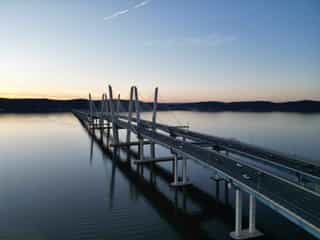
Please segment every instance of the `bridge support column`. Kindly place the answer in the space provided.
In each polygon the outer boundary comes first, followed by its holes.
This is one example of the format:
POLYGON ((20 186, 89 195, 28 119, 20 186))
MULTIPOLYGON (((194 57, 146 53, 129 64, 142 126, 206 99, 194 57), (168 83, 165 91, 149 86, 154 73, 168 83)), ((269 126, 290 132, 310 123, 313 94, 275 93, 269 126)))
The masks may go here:
POLYGON ((187 168, 186 162, 187 160, 183 157, 185 159, 183 159, 182 174, 182 180, 179 180, 178 167, 178 154, 174 153, 174 158, 173 162, 174 166, 173 168, 174 176, 174 180, 171 184, 171 186, 176 187, 181 187, 186 186, 190 184, 188 181, 187 177, 187 173, 186 166, 187 168))
POLYGON ((174 157, 174 181, 172 185, 177 185, 178 183, 178 163, 177 154, 175 154, 174 157))
POLYGON ((221 178, 217 173, 212 177, 211 178, 215 183, 215 197, 218 201, 220 198, 220 182, 224 182, 227 183, 225 179, 221 178))
MULTIPOLYGON (((185 185, 191 184, 187 181, 189 181, 187 177, 187 161, 186 157, 183 157, 183 162, 182 175, 183 173, 182 179, 182 183, 185 185)), ((184 137, 182 138, 183 142, 186 142, 186 138, 184 137)))
POLYGON ((144 160, 144 140, 141 136, 139 139, 139 160, 142 161, 144 160))
MULTIPOLYGON (((237 237, 240 237, 242 230, 242 192, 238 189, 236 190, 236 194, 235 213, 235 229, 234 236, 237 240, 237 237)), ((232 234, 231 237, 233 237, 232 234)))
POLYGON ((185 157, 183 157, 183 161, 182 176, 182 181, 185 185, 186 184, 188 180, 187 177, 187 161, 185 157))
POLYGON ((235 231, 230 233, 230 237, 234 239, 248 239, 258 237, 263 235, 262 233, 258 231, 255 227, 256 201, 254 196, 252 195, 249 196, 249 228, 244 230, 242 228, 242 192, 240 189, 236 189, 236 193, 235 214, 235 231))
POLYGON ((250 201, 249 206, 249 232, 252 233, 256 231, 255 226, 255 222, 256 206, 256 201, 253 195, 250 195, 249 200, 250 201))

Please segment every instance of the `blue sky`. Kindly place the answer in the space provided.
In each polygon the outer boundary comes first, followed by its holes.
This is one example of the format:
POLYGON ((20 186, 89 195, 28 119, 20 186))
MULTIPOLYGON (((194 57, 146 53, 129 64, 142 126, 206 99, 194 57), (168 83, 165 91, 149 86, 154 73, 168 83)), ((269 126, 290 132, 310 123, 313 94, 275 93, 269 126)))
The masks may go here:
POLYGON ((23 0, 1 0, 0 5, 0 97, 40 97, 71 98, 86 97, 89 90, 98 98, 110 83, 125 99, 128 95, 130 85, 137 85, 144 99, 150 98, 154 87, 159 85, 161 101, 188 101, 211 100, 233 101, 246 100, 264 100, 281 101, 303 99, 320 99, 320 4, 319 0, 263 1, 227 0, 223 1, 205 0, 146 0, 79 0, 75 1, 23 0))

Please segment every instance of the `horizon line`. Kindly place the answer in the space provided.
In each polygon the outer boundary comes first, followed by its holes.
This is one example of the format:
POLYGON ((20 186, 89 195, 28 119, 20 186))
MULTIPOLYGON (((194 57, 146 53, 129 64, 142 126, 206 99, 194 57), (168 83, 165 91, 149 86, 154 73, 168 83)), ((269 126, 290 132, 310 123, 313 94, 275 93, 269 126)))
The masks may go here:
MULTIPOLYGON (((320 102, 320 100, 312 99, 298 99, 294 100, 279 101, 267 100, 241 100, 233 101, 213 100, 209 100, 189 101, 158 101, 158 103, 169 104, 183 104, 202 103, 207 103, 211 102, 222 103, 235 103, 252 102, 250 103, 257 102, 276 103, 280 103, 301 102, 320 102)), ((26 98, 20 97, 16 98, 0 97, 0 100, 39 100, 60 101, 74 101, 83 100, 87 102, 88 98, 56 98, 38 97, 26 98)), ((140 102, 149 103, 153 103, 152 99, 151 101, 139 100, 140 102)), ((122 99, 120 98, 121 101, 130 101, 130 99, 124 98, 122 99)), ((101 99, 94 98, 93 100, 96 101, 101 101, 101 99)), ((118 100, 114 98, 113 100, 118 100)))

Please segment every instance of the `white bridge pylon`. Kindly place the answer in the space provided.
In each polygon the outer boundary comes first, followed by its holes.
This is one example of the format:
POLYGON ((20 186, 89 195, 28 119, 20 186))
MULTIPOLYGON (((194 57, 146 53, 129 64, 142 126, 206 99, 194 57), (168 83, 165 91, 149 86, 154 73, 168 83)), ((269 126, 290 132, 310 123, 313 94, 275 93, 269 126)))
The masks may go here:
MULTIPOLYGON (((120 115, 121 106, 120 93, 117 97, 117 101, 113 99, 113 90, 111 84, 108 87, 108 94, 103 92, 100 104, 100 111, 97 111, 91 93, 89 93, 89 121, 92 128, 101 130, 101 138, 102 138, 104 129, 112 129, 112 142, 109 146, 119 149, 125 147, 128 152, 131 146, 138 146, 138 159, 132 162, 139 165, 159 162, 170 161, 173 163, 173 181, 171 184, 172 187, 181 187, 189 185, 187 174, 187 158, 179 155, 173 152, 173 156, 165 157, 156 157, 156 143, 151 140, 145 140, 139 133, 139 128, 143 128, 141 121, 141 104, 139 97, 138 89, 135 85, 130 88, 130 98, 128 104, 127 115, 123 114, 120 115), (127 119, 127 128, 120 128, 117 123, 119 119, 127 119), (131 140, 132 132, 132 127, 136 127, 138 129, 137 134, 137 142, 131 140), (125 142, 120 142, 119 131, 123 129, 126 130, 126 135, 125 142), (179 177, 178 164, 179 159, 183 161, 181 168, 182 177, 179 177), (145 146, 150 144, 150 154, 146 158, 145 151, 145 146)), ((158 86, 154 90, 154 97, 152 107, 152 122, 150 130, 156 133, 158 97, 158 86)))

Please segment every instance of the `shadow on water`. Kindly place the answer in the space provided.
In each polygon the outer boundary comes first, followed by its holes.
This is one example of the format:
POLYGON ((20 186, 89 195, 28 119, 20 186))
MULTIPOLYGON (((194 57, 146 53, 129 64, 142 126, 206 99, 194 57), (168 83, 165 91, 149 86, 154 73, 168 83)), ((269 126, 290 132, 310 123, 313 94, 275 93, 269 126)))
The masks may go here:
POLYGON ((110 150, 108 147, 110 135, 108 130, 105 144, 104 135, 100 132, 100 136, 97 135, 95 130, 89 130, 85 124, 80 121, 86 132, 91 139, 90 154, 90 164, 92 164, 93 154, 93 145, 95 141, 104 156, 104 161, 112 161, 111 180, 110 178, 109 208, 113 208, 113 201, 115 185, 115 179, 116 169, 129 181, 130 185, 134 185, 135 189, 144 196, 144 197, 158 214, 163 219, 168 223, 180 234, 183 239, 214 239, 211 233, 209 238, 209 232, 201 226, 204 222, 214 218, 218 218, 229 226, 233 224, 233 215, 232 208, 228 203, 228 196, 223 197, 227 202, 222 203, 212 196, 198 188, 192 185, 182 188, 173 188, 170 190, 174 192, 174 198, 173 200, 161 191, 157 183, 157 177, 168 184, 172 183, 172 175, 170 171, 156 164, 137 165, 135 166, 130 162, 131 158, 137 158, 138 154, 133 151, 126 151, 126 160, 120 157, 119 149, 110 150), (189 210, 187 205, 190 201, 202 210, 194 212, 189 210), (149 179, 145 178, 144 169, 149 172, 149 179), (182 205, 178 201, 182 196, 182 205))

